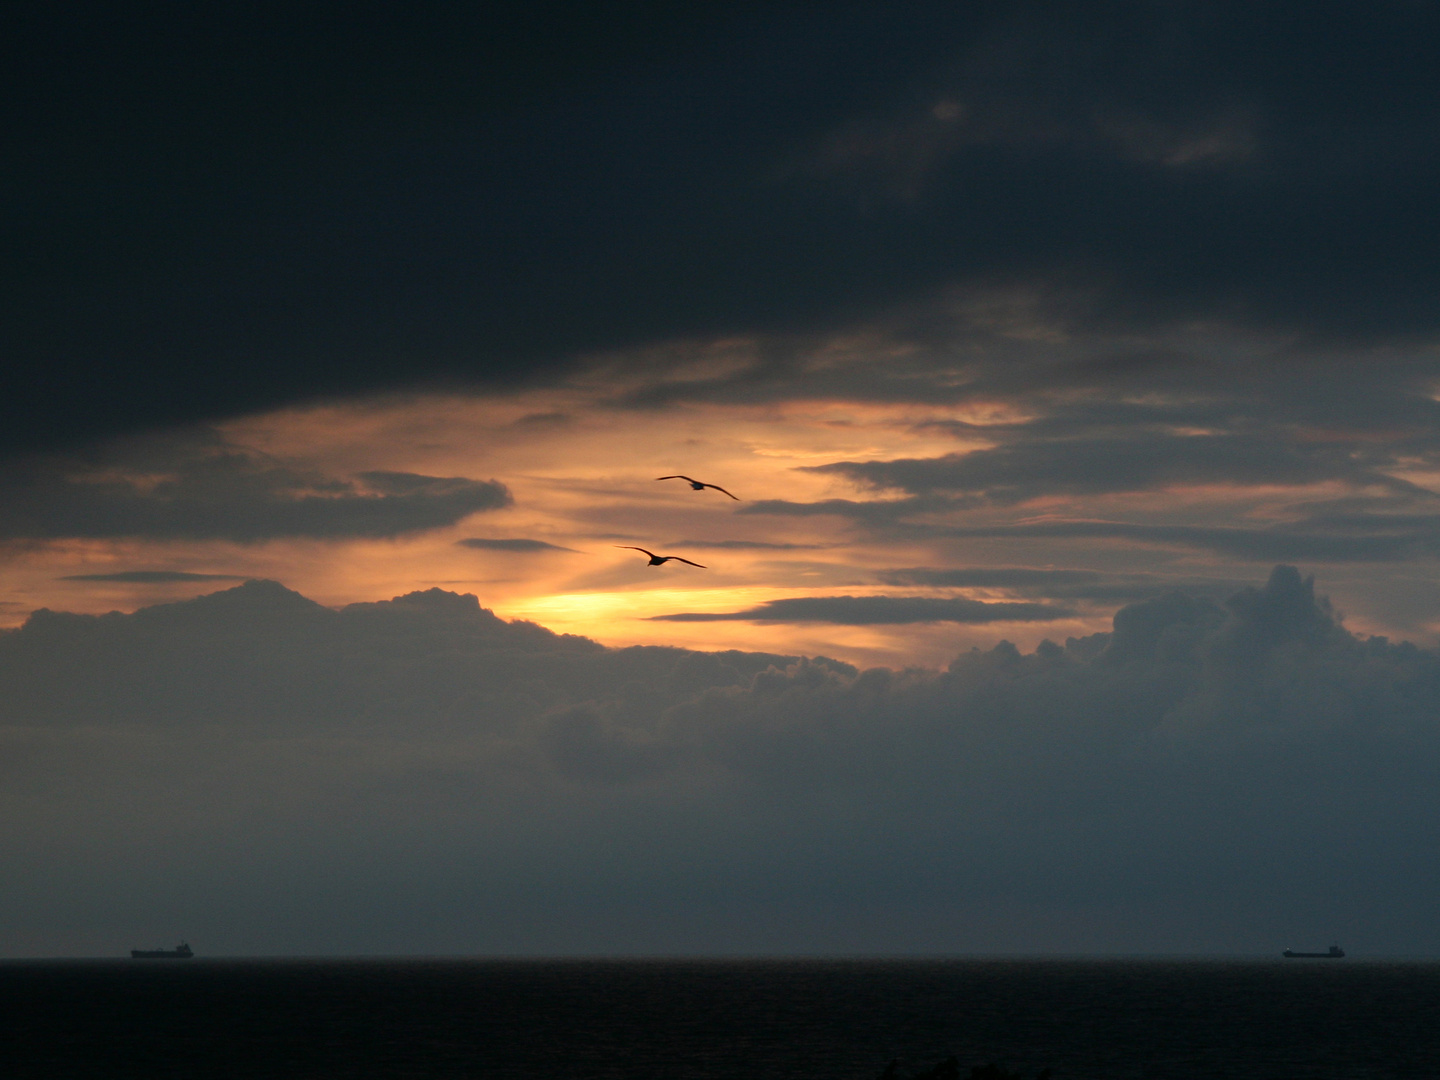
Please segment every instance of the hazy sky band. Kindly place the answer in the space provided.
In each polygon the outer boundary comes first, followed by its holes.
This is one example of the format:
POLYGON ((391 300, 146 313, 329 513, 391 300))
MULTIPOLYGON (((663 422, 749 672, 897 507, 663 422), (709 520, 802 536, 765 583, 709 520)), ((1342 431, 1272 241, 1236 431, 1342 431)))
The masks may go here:
POLYGON ((784 654, 641 647, 618 649, 495 617, 470 598, 435 589, 334 610, 266 581, 128 615, 80 616, 43 611, 0 639, 0 738, 8 757, 44 766, 16 771, 5 789, 7 842, 19 884, 0 895, 0 948, 28 956, 27 926, 83 955, 116 955, 115 934, 162 936, 173 920, 214 953, 602 954, 1074 952, 1173 953, 1179 941, 1196 951, 1275 956, 1277 941, 1328 939, 1321 926, 1346 924, 1345 946, 1357 955, 1438 949, 1425 856, 1435 839, 1436 653, 1347 634, 1311 581, 1280 567, 1218 601, 1176 593, 1122 607, 1111 631, 1023 652, 1007 642, 957 655, 944 671, 871 669, 784 654))

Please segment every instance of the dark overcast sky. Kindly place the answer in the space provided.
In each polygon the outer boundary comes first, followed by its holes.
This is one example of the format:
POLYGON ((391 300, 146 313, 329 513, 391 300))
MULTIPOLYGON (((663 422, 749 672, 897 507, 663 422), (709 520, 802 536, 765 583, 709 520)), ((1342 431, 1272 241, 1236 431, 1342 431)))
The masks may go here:
POLYGON ((796 329, 885 308, 950 284, 998 281, 1104 286, 1089 317, 1123 323, 1206 317, 1349 344, 1432 333, 1440 310, 1436 257, 1440 9, 1426 2, 1307 3, 631 4, 12 4, 0 18, 5 359, 0 382, 0 446, 14 451, 434 379, 485 382, 542 378, 575 353, 684 335, 796 329))

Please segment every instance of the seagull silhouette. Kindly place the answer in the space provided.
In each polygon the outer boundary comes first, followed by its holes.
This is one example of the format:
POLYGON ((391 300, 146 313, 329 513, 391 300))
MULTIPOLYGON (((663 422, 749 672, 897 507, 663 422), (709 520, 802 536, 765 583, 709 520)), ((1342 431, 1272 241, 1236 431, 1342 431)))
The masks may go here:
POLYGON ((727 490, 717 485, 701 482, 687 476, 677 475, 655 478, 659 480, 673 479, 677 478, 687 481, 693 489, 699 491, 705 488, 712 488, 723 493, 737 501, 742 501, 727 490))
POLYGON ((659 556, 643 548, 625 545, 613 545, 618 548, 641 551, 649 557, 648 565, 657 566, 671 560, 679 561, 700 568, 708 568, 704 566, 678 556, 659 556))

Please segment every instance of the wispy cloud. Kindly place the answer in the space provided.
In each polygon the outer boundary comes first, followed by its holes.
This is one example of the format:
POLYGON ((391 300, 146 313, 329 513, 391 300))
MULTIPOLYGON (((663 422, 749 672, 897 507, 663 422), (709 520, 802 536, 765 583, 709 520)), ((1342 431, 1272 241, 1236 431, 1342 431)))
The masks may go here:
POLYGON ((473 513, 507 507, 513 500, 506 486, 498 482, 371 469, 344 478, 233 446, 213 434, 204 433, 115 445, 84 456, 50 456, 10 462, 0 472, 0 539, 109 538, 257 541, 286 537, 326 538, 389 537, 452 525, 473 513))
POLYGON ((788 500, 757 500, 735 511, 739 514, 801 517, 834 516, 877 525, 891 523, 911 515, 934 510, 951 510, 963 507, 965 503, 959 500, 944 497, 923 499, 918 497, 886 500, 829 499, 813 502, 800 502, 788 500))
POLYGON ((1056 441, 1042 436, 1027 440, 1022 429, 1012 444, 938 458, 834 463, 811 467, 813 471, 841 475, 875 489, 896 489, 918 495, 946 492, 983 497, 988 502, 1004 506, 1052 495, 1083 495, 1150 490, 1168 486, 1209 484, 1250 485, 1304 485, 1333 480, 1413 492, 1415 486, 1385 474, 1382 469, 1399 465, 1393 453, 1382 447, 1359 453, 1347 444, 1304 443, 1239 434, 1173 436, 1139 431, 1120 438, 1102 434, 1056 441))
POLYGON ((748 621, 755 622, 815 622, 857 626, 946 622, 977 624, 1012 621, 1019 622, 1051 621, 1074 616, 1073 610, 1057 606, 1033 603, 984 602, 961 598, 895 597, 886 596, 845 596, 781 598, 744 611, 717 613, 690 612, 655 616, 650 621, 687 622, 748 621))
POLYGON ((894 585, 990 589, 997 589, 1025 596, 1110 603, 1126 603, 1179 590, 1198 595, 1220 595, 1234 591, 1237 583, 1230 579, 1209 579, 1177 575, 1114 572, 1074 569, 1040 569, 1020 567, 958 567, 954 568, 912 568, 881 571, 876 576, 883 582, 894 585))
POLYGON ((534 553, 548 551, 572 552, 575 550, 535 539, 521 538, 465 538, 456 541, 456 545, 481 550, 490 550, 517 553, 534 553))
POLYGON ((60 580, 130 583, 140 584, 216 580, 241 580, 245 575, 195 573, 191 572, 158 570, 136 570, 101 573, 62 575, 60 580))
POLYGON ((699 540, 678 540, 670 542, 668 546, 698 549, 733 550, 813 550, 826 546, 817 544, 786 543, 734 540, 703 541, 699 540))
POLYGON ((1279 528, 1263 529, 1191 525, 1165 525, 1104 521, 1057 521, 1039 523, 950 528, 943 530, 944 535, 960 538, 1001 538, 1079 540, 1116 539, 1151 545, 1197 549, 1269 563, 1283 557, 1292 561, 1386 562, 1440 553, 1440 538, 1433 534, 1378 536, 1341 536, 1279 528))

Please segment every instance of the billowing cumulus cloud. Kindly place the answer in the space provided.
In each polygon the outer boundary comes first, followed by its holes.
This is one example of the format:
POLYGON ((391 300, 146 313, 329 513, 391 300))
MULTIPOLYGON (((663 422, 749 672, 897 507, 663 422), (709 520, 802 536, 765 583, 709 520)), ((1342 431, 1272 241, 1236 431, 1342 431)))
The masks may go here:
POLYGON ((202 433, 116 445, 85 454, 44 456, 10 463, 0 472, 0 539, 33 540, 64 538, 142 538, 156 540, 229 540, 249 543, 285 537, 322 538, 388 537, 451 525, 473 513, 506 507, 513 501, 507 488, 499 482, 381 470, 366 470, 351 478, 337 477, 228 444, 214 434, 202 433))
POLYGON ((473 599, 436 590, 332 611, 264 581, 131 615, 76 616, 44 611, 0 638, 1 832, 13 881, 0 900, 6 952, 23 955, 57 933, 89 950, 183 930, 208 952, 746 952, 962 952, 1060 950, 1273 952, 1287 942, 1343 940, 1356 953, 1435 951, 1433 850, 1440 837, 1440 656, 1409 645, 1352 636, 1299 572, 1283 566, 1222 602, 1175 592, 1121 608, 1112 631, 1023 652, 1008 644, 963 652, 945 671, 862 670, 817 658, 650 647, 615 649, 492 616, 473 599))
POLYGON ((817 622, 856 626, 937 622, 976 624, 1006 621, 1046 621, 1071 617, 1075 612, 1061 607, 1030 603, 984 602, 961 598, 896 597, 885 596, 827 596, 823 597, 793 597, 767 601, 761 606, 741 611, 720 613, 678 613, 651 617, 653 621, 691 622, 732 621, 773 622, 817 622))

